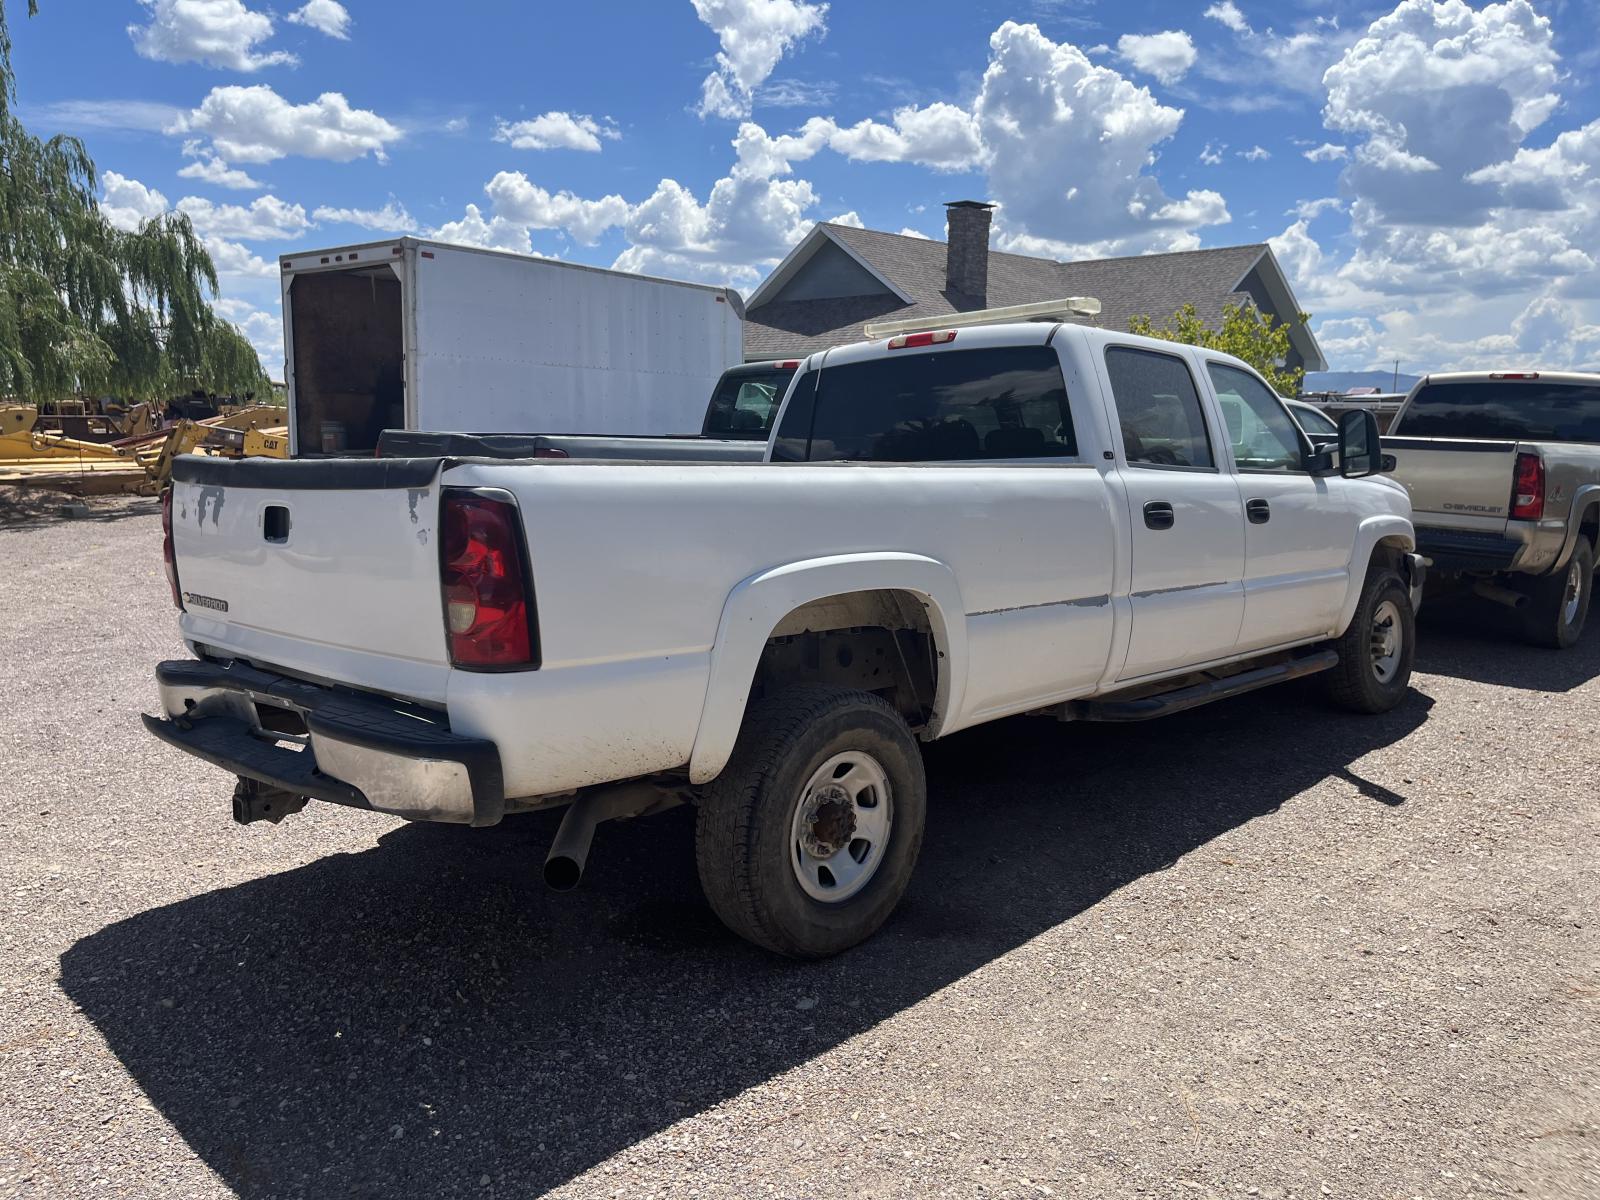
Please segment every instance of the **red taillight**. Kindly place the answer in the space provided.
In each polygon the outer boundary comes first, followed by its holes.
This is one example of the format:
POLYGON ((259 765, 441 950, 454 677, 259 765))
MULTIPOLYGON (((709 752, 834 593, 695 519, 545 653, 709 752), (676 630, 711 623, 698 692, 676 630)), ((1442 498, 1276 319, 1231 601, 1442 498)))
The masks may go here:
POLYGON ((800 360, 786 360, 777 362, 773 365, 780 369, 797 370, 800 365, 800 360))
POLYGON ((171 592, 173 602, 181 611, 183 607, 176 565, 172 513, 173 493, 170 484, 161 494, 161 499, 164 565, 171 592))
POLYGON ((1537 372, 1511 373, 1499 372, 1501 373, 1490 373, 1489 378, 1492 380, 1538 380, 1541 375, 1537 372))
POLYGON ((957 331, 951 330, 931 332, 924 332, 898 336, 890 339, 887 345, 887 349, 916 348, 947 343, 955 339, 957 331))
POLYGON ((443 532, 441 582, 447 638, 451 660, 456 666, 472 668, 505 668, 534 665, 520 521, 514 504, 482 495, 445 491, 442 515, 443 532))
POLYGON ((1545 474, 1542 458, 1536 453, 1522 453, 1517 456, 1515 476, 1510 514, 1511 519, 1540 519, 1543 515, 1545 491, 1545 474))

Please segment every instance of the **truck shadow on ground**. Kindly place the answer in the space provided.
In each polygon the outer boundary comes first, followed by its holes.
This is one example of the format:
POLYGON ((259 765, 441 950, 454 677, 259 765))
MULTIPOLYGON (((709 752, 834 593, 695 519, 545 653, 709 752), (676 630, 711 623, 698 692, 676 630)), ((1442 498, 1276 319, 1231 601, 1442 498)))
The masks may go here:
POLYGON ((1578 643, 1565 651, 1529 645, 1521 632, 1515 612, 1474 597, 1452 598, 1435 603, 1430 599, 1419 614, 1417 671, 1498 686, 1547 692, 1567 692, 1600 675, 1600 606, 1592 608, 1589 621, 1578 643))
MULTIPOLYGON (((553 896, 538 880, 553 817, 516 818, 491 831, 407 825, 375 846, 142 913, 83 938, 61 958, 62 985, 168 1121, 226 1184, 245 1197, 300 1195, 367 1197, 537 1193, 566 1181, 637 1142, 839 1045, 1043 932, 1070 922, 1105 897, 1336 775, 1352 784, 1332 805, 1404 804, 1407 798, 1358 777, 1351 764, 1421 725, 1432 702, 1414 691, 1397 711, 1375 719, 1329 713, 1307 680, 1146 726, 1066 726, 1026 717, 971 731, 929 748, 930 822, 917 877, 901 909, 878 938, 831 962, 798 965, 766 956, 729 936, 704 907, 693 870, 691 810, 601 829, 582 890, 553 896)), ((687 1165, 664 1150, 661 1170, 687 1165)))

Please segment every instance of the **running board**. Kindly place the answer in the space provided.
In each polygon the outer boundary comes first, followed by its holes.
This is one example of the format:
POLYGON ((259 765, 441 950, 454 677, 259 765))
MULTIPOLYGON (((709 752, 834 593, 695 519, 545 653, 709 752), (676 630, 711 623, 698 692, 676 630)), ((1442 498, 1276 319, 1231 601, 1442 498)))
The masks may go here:
POLYGON ((1069 702, 1061 707, 1060 720, 1081 720, 1107 722, 1133 722, 1164 716, 1249 692, 1260 688, 1328 670, 1339 663, 1338 651, 1328 649, 1166 692, 1129 699, 1108 698, 1069 702))

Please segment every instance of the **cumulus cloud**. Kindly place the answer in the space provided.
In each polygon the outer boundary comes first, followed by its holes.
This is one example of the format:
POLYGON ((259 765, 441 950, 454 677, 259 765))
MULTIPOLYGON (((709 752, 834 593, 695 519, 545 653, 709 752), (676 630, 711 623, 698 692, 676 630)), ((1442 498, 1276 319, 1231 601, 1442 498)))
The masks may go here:
POLYGON ((991 197, 1002 205, 997 221, 1008 248, 1067 256, 1181 248, 1195 244, 1194 230, 1231 220, 1222 195, 1207 189, 1189 191, 1182 199, 1170 198, 1147 170, 1157 146, 1178 131, 1184 112, 1158 103, 1147 89, 1135 85, 1114 70, 1094 64, 1074 45, 1053 42, 1035 26, 1006 22, 991 36, 989 61, 973 110, 984 145, 991 197))
POLYGON ((352 225, 384 232, 407 232, 417 227, 416 223, 404 207, 391 197, 380 209, 363 209, 346 207, 318 206, 311 215, 315 221, 352 225))
POLYGON ((500 216, 486 217, 477 204, 467 204, 462 217, 455 221, 445 223, 432 232, 432 237, 447 242, 526 254, 531 253, 531 245, 527 227, 500 216))
POLYGON ((1147 35, 1123 35, 1117 41, 1118 56, 1139 71, 1152 76, 1164 84, 1170 85, 1179 81, 1196 62, 1197 52, 1189 33, 1182 31, 1165 31, 1147 35))
POLYGON ((1272 157, 1271 152, 1259 145, 1254 145, 1246 150, 1236 151, 1238 156, 1249 162, 1259 162, 1268 160, 1272 157))
POLYGON ((102 191, 100 210, 110 224, 119 229, 131 232, 136 230, 146 221, 167 211, 169 203, 162 193, 115 171, 107 170, 101 175, 102 191))
POLYGON ((1313 162, 1327 162, 1340 161, 1349 157, 1349 151, 1346 145, 1325 142, 1318 146, 1303 151, 1303 156, 1313 162))
POLYGON ((185 143, 183 150, 185 155, 197 159, 176 172, 180 178, 199 180, 220 187, 237 190, 259 189, 266 186, 243 170, 231 167, 221 158, 202 150, 197 139, 185 143))
POLYGON ((273 35, 273 22, 267 15, 247 8, 240 0, 138 0, 150 16, 147 24, 126 27, 138 54, 149 59, 172 63, 193 62, 216 68, 247 72, 297 61, 294 55, 281 51, 262 53, 255 48, 273 35))
POLYGON ((721 48, 715 57, 716 69, 703 80, 699 115, 740 118, 749 115, 755 91, 771 74, 784 54, 799 40, 824 30, 827 5, 799 0, 692 0, 699 19, 717 34, 721 48))
POLYGON ((831 128, 827 142, 832 149, 855 161, 889 161, 912 162, 942 170, 968 170, 982 161, 982 144, 976 121, 970 112, 953 104, 938 102, 924 107, 906 106, 894 111, 890 125, 866 119, 846 128, 831 128))
POLYGON ((197 107, 169 127, 169 132, 208 136, 217 155, 233 162, 266 163, 291 155, 345 162, 371 154, 380 161, 386 161, 386 146, 402 137, 401 129, 372 111, 352 108, 342 93, 329 92, 306 104, 292 104, 266 85, 242 86, 235 85, 214 88, 197 107))
POLYGON ((280 273, 275 260, 261 258, 240 243, 213 236, 202 239, 220 278, 242 280, 276 279, 280 273))
POLYGON ((277 239, 299 236, 312 224, 302 205, 287 203, 270 194, 259 197, 247 206, 216 204, 205 198, 190 196, 179 200, 175 209, 189 217, 199 234, 246 241, 277 239))
POLYGON ((309 27, 337 40, 347 40, 351 21, 350 15, 344 6, 336 0, 309 0, 306 4, 290 13, 286 19, 292 23, 309 27))
POLYGON ((1226 144, 1214 146, 1209 140, 1201 150, 1198 159, 1203 165, 1212 166, 1220 165, 1224 161, 1223 152, 1227 149, 1226 144))
POLYGON ((496 141, 508 143, 517 149, 537 150, 563 148, 592 152, 601 151, 601 139, 616 140, 622 135, 608 117, 598 121, 590 116, 551 111, 532 119, 513 122, 499 121, 494 137, 496 141))
POLYGON ((1481 218, 1494 200, 1494 188, 1470 176, 1511 157, 1529 133, 1546 120, 1556 106, 1557 59, 1549 23, 1525 0, 1507 0, 1475 10, 1458 0, 1404 0, 1392 13, 1378 19, 1325 74, 1327 97, 1323 115, 1326 126, 1358 140, 1345 182, 1370 203, 1378 220, 1406 223, 1469 224, 1481 218))

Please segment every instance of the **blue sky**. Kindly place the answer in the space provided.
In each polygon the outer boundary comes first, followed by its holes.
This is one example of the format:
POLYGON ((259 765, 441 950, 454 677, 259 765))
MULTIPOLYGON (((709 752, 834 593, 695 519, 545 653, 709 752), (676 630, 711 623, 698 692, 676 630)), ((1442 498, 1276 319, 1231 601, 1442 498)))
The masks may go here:
POLYGON ((408 232, 750 288, 816 219, 941 237, 944 199, 995 199, 998 247, 1064 258, 1269 241, 1290 275, 1335 368, 1600 365, 1600 92, 1600 6, 1576 0, 1402 0, 1398 3, 1086 0, 895 4, 857 0, 655 0, 605 5, 367 0, 101 0, 91 7, 46 0, 38 18, 12 17, 21 116, 34 132, 82 135, 99 165, 108 214, 127 226, 172 207, 189 213, 222 268, 222 310, 248 332, 272 374, 282 371, 276 261, 280 253, 408 232))

